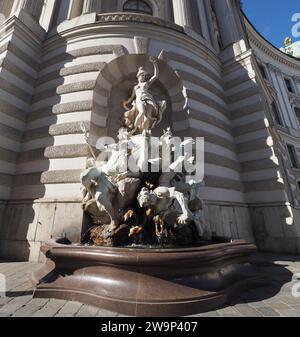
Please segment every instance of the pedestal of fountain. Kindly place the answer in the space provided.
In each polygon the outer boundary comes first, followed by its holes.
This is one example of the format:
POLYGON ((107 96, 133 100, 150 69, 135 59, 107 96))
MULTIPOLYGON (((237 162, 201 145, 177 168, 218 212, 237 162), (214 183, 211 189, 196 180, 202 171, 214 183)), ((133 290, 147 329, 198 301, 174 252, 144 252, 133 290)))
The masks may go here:
POLYGON ((33 278, 36 288, 33 297, 44 298, 53 298, 77 301, 127 315, 152 317, 183 316, 209 311, 217 308, 229 302, 232 297, 243 288, 266 284, 266 280, 249 262, 249 258, 256 250, 255 246, 244 241, 239 240, 227 243, 187 248, 173 249, 141 249, 127 248, 89 247, 64 244, 56 240, 45 243, 42 250, 46 257, 46 262, 42 268, 33 274, 33 278))

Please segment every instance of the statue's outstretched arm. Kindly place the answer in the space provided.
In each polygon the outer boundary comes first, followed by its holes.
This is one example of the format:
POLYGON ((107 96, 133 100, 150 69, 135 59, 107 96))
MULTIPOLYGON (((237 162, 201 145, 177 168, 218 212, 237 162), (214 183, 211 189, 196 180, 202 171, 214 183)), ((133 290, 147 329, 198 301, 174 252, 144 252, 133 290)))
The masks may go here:
POLYGON ((154 68, 154 73, 153 77, 149 80, 149 85, 151 85, 158 79, 160 74, 159 73, 159 69, 158 64, 156 59, 152 57, 150 57, 150 62, 153 64, 154 68))

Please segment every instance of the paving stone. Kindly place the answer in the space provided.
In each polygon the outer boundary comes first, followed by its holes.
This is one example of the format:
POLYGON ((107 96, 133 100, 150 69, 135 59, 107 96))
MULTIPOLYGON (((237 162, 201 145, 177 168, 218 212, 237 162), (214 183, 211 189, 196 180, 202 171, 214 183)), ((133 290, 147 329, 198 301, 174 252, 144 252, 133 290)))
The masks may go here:
POLYGON ((266 307, 266 303, 263 301, 258 301, 256 302, 250 302, 247 304, 251 307, 255 309, 261 307, 266 307))
POLYGON ((291 305, 298 305, 299 303, 299 299, 294 298, 291 294, 290 296, 286 295, 288 296, 279 296, 278 299, 286 304, 291 305))
POLYGON ((83 305, 80 309, 76 315, 76 317, 95 317, 98 313, 99 309, 98 308, 86 305, 83 305))
POLYGON ((229 315, 239 315, 239 314, 238 310, 234 307, 228 307, 221 309, 217 310, 217 312, 220 316, 229 315))
POLYGON ((99 317, 117 317, 117 316, 119 317, 117 313, 113 312, 103 309, 99 309, 99 310, 96 316, 99 317))
POLYGON ((260 307, 255 309, 257 310, 257 311, 261 313, 264 317, 279 317, 280 315, 279 313, 270 307, 260 307))
POLYGON ((60 310, 58 313, 59 314, 70 314, 74 315, 77 314, 80 309, 83 305, 82 303, 74 302, 67 302, 60 310))
POLYGON ((18 263, 12 262, 8 264, 7 265, 7 266, 3 268, 0 272, 4 274, 6 277, 13 276, 17 273, 23 270, 25 270, 29 267, 29 263, 18 263))
POLYGON ((26 304, 31 301, 32 297, 29 295, 13 299, 3 306, 0 310, 0 314, 12 314, 14 313, 21 308, 26 304))
POLYGON ((282 316, 287 317, 300 317, 300 310, 296 310, 291 309, 287 310, 278 310, 278 311, 282 316))
MULTIPOLYGON (((115 317, 121 318, 119 317, 124 318, 134 317, 132 316, 120 314, 116 314, 118 315, 115 317)), ((199 315, 195 316, 187 316, 190 317, 199 317, 199 315)))
POLYGON ((210 312, 199 314, 198 318, 199 317, 220 317, 220 316, 217 311, 212 311, 210 312))
POLYGON ((266 307, 266 304, 274 310, 287 310, 292 308, 292 307, 277 299, 274 300, 270 302, 266 303, 266 301, 261 302, 261 306, 258 307, 266 307))
POLYGON ((23 264, 16 267, 15 268, 14 263, 12 263, 12 267, 7 272, 3 272, 6 277, 8 281, 18 279, 20 275, 27 275, 29 276, 31 271, 34 271, 37 266, 35 265, 37 264, 23 263, 23 264))
POLYGON ((224 314, 226 315, 223 314, 219 316, 223 318, 229 317, 228 318, 238 317, 242 317, 243 316, 239 313, 235 314, 230 314, 232 315, 228 314, 230 315, 224 314))
POLYGON ((292 289, 293 288, 290 287, 286 288, 281 288, 278 294, 277 293, 277 297, 278 295, 287 296, 291 295, 292 289))
POLYGON ((74 317, 74 315, 72 314, 57 314, 53 317, 74 317))
POLYGON ((15 317, 30 317, 44 306, 45 306, 49 299, 31 299, 31 301, 29 302, 24 306, 15 312, 12 316, 15 317))
POLYGON ((0 297, 0 307, 2 307, 14 298, 8 297, 0 297))
POLYGON ((251 307, 247 304, 237 304, 235 307, 239 313, 243 316, 252 317, 260 317, 263 315, 260 313, 255 309, 251 307))
POLYGON ((67 302, 68 301, 61 300, 57 300, 51 299, 46 305, 32 315, 34 317, 52 317, 56 315, 59 311, 67 302))

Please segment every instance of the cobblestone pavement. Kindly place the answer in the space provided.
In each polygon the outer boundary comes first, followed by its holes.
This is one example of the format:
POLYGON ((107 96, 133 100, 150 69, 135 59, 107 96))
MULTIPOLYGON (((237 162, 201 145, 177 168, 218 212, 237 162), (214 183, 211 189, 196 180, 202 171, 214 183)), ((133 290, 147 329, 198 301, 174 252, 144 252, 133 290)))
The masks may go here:
MULTIPOLYGON (((300 256, 275 255, 271 254, 259 254, 255 256, 254 261, 257 267, 265 271, 272 278, 272 284, 267 287, 252 289, 244 292, 227 307, 215 311, 193 316, 194 317, 272 317, 300 317, 300 298, 293 297, 292 292, 293 288, 300 293, 300 282, 298 285, 294 278, 298 275, 300 281, 300 256)), ((6 297, 0 296, 0 317, 15 317, 19 316, 26 317, 124 317, 122 315, 79 303, 60 300, 48 299, 32 299, 32 287, 30 279, 30 275, 35 269, 39 268, 40 264, 19 262, 8 262, 0 260, 0 274, 4 274, 6 278, 6 297)))

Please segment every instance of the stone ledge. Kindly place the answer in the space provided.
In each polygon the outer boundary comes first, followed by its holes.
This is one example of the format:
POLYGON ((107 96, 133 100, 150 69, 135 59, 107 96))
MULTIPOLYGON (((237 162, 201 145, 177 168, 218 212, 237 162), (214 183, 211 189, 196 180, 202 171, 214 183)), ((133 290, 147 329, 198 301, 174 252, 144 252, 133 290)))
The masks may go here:
MULTIPOLYGON (((186 81, 208 90, 217 96, 225 102, 227 102, 227 97, 224 93, 224 92, 220 90, 217 86, 211 83, 205 79, 190 73, 184 70, 179 70, 177 71, 182 81, 186 81)), ((210 76, 206 70, 206 72, 202 71, 205 75, 210 76)))
POLYGON ((84 81, 68 84, 58 86, 38 93, 33 97, 32 104, 45 100, 52 97, 56 97, 58 95, 80 92, 81 91, 94 90, 96 84, 96 80, 91 80, 87 81, 84 81))
POLYGON ((261 111, 264 111, 264 109, 263 105, 261 101, 257 101, 257 102, 250 104, 249 104, 238 109, 231 110, 231 114, 232 120, 247 116, 247 115, 261 111))
POLYGON ((160 18, 148 15, 137 13, 121 12, 119 13, 112 13, 98 14, 97 17, 97 22, 106 23, 132 22, 147 23, 148 23, 157 25, 163 27, 169 28, 184 33, 184 28, 170 21, 164 20, 160 18))
POLYGON ((80 112, 85 111, 90 111, 92 110, 93 102, 92 100, 84 100, 82 101, 71 102, 67 103, 57 104, 53 106, 47 106, 40 109, 34 111, 30 113, 28 120, 28 122, 29 122, 54 115, 58 115, 68 113, 80 112))
POLYGON ((194 100, 204 104, 219 112, 229 119, 230 115, 224 104, 224 106, 218 103, 218 102, 202 93, 193 90, 187 89, 186 92, 187 98, 190 100, 194 100))
POLYGON ((51 136, 67 135, 74 134, 82 134, 83 132, 80 125, 84 124, 87 131, 90 131, 90 125, 91 123, 87 121, 79 121, 77 122, 73 122, 58 124, 54 124, 49 126, 31 130, 28 130, 25 134, 23 141, 24 142, 32 141, 33 140, 51 136))
POLYGON ((23 132, 19 130, 5 124, 0 123, 0 134, 1 136, 18 142, 22 140, 23 132))
POLYGON ((25 122, 26 120, 27 114, 28 113, 23 110, 19 109, 18 107, 14 106, 7 102, 0 99, 1 112, 11 117, 23 121, 21 122, 25 122))
MULTIPOLYGON (((45 184, 50 184, 73 183, 80 183, 80 176, 83 170, 79 169, 77 170, 67 170, 53 171, 49 171, 41 173, 37 173, 20 175, 15 176, 14 184, 16 187, 21 186, 25 186, 45 184)), ((1 179, 1 174, 0 177, 1 179)))
POLYGON ((258 171, 263 170, 277 168, 278 170, 278 165, 277 165, 272 161, 268 158, 264 159, 262 159, 245 162, 243 162, 242 161, 241 166, 243 173, 248 172, 258 171))
POLYGON ((49 73, 41 77, 37 80, 37 86, 46 83, 50 81, 61 79, 62 77, 79 74, 90 72, 98 72, 103 69, 103 67, 107 64, 104 62, 96 62, 92 63, 87 63, 79 65, 71 66, 60 69, 62 70, 57 70, 49 73))
MULTIPOLYGON (((262 118, 262 120, 260 120, 236 127, 233 130, 233 136, 236 137, 242 136, 250 133, 262 130, 266 130, 267 133, 267 128, 265 124, 265 122, 262 118)), ((267 136, 266 137, 267 139, 267 136)))
POLYGON ((63 159, 70 158, 89 157, 89 149, 88 145, 84 144, 75 144, 71 145, 49 146, 51 147, 37 149, 21 153, 18 159, 18 163, 25 163, 33 161, 37 161, 45 159, 63 159))
POLYGON ((203 137, 205 138, 205 142, 207 142, 221 146, 235 153, 236 151, 236 144, 214 133, 209 132, 202 129, 197 129, 191 125, 184 130, 176 131, 176 135, 180 137, 186 137, 186 135, 189 135, 189 137, 203 137))
POLYGON ((263 137, 265 138, 260 138, 255 140, 247 141, 248 142, 239 143, 237 146, 237 154, 240 154, 250 152, 257 150, 266 149, 270 148, 267 143, 267 137, 263 137))
POLYGON ((3 62, 2 67, 22 80, 28 84, 33 87, 35 87, 36 83, 36 80, 30 75, 25 71, 20 68, 15 64, 7 59, 4 59, 3 62))
POLYGON ((8 51, 12 53, 19 58, 34 70, 37 71, 39 70, 39 61, 35 60, 32 58, 21 49, 15 45, 9 42, 8 51))
POLYGON ((69 62, 73 60, 75 58, 86 56, 99 55, 105 55, 114 53, 117 56, 121 56, 125 54, 124 47, 121 45, 98 45, 100 46, 96 46, 81 48, 67 52, 65 52, 56 56, 55 56, 49 60, 43 62, 40 67, 40 71, 52 65, 62 62, 69 62))

